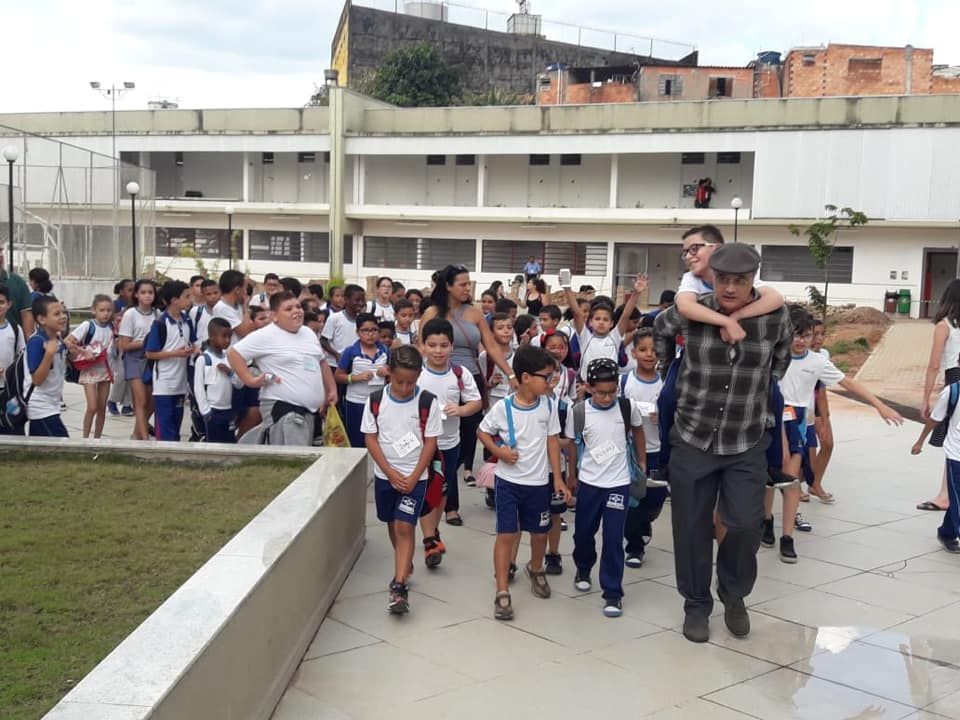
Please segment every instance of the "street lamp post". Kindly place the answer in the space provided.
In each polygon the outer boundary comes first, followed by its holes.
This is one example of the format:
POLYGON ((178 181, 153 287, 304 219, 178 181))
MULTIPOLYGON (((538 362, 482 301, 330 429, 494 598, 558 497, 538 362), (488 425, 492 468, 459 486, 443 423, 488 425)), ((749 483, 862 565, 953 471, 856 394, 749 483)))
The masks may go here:
POLYGON ((730 200, 730 205, 735 214, 734 221, 734 243, 736 243, 738 239, 738 218, 739 210, 743 207, 743 202, 740 196, 735 196, 730 200))
POLYGON ((234 266, 233 260, 234 256, 233 248, 232 221, 232 217, 235 211, 234 207, 229 205, 224 208, 225 215, 227 215, 228 233, 229 269, 233 270, 234 266))
POLYGON ((137 194, 141 191, 138 182, 132 181, 126 185, 126 192, 130 195, 131 207, 131 224, 132 270, 132 277, 135 281, 138 276, 137 253, 137 246, 136 213, 135 204, 137 194))
POLYGON ((9 249, 9 271, 13 272, 15 266, 14 261, 14 234, 15 230, 14 213, 14 195, 13 191, 14 169, 14 164, 18 158, 19 154, 18 148, 12 145, 4 148, 2 152, 3 159, 7 161, 9 166, 8 185, 8 195, 9 249))
POLYGON ((116 120, 116 101, 123 98, 126 93, 135 88, 135 82, 126 81, 120 86, 111 85, 109 88, 101 87, 101 83, 97 81, 91 81, 89 86, 111 101, 112 146, 113 168, 112 190, 113 200, 113 218, 114 240, 115 246, 118 247, 119 239, 119 159, 116 148, 117 139, 116 120))

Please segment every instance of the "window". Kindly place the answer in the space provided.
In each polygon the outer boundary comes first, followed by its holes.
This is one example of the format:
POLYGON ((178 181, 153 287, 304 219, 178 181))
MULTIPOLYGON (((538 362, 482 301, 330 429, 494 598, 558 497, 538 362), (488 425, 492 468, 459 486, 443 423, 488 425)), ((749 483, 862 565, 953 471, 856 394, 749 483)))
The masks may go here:
POLYGON ((660 75, 658 81, 658 91, 660 96, 679 96, 683 94, 683 87, 682 78, 677 75, 660 75))
POLYGON ((701 165, 705 163, 705 153, 701 152, 696 152, 692 153, 681 153, 681 164, 686 165, 701 165))
POLYGON ((329 164, 330 160, 330 153, 331 152, 327 151, 323 153, 323 159, 324 163, 329 164))
POLYGON ((299 152, 297 158, 297 163, 311 163, 315 162, 316 156, 316 152, 299 152))
POLYGON ((262 152, 262 165, 274 164, 274 152, 262 152))
MULTIPOLYGON (((183 251, 191 252, 203 258, 220 258, 225 259, 229 257, 229 250, 227 240, 227 231, 223 229, 205 229, 156 227, 156 253, 160 256, 178 256, 183 251)), ((235 230, 235 257, 239 258, 242 253, 242 243, 239 239, 240 233, 235 230)))
POLYGON ((721 77, 715 77, 709 79, 709 97, 731 97, 733 94, 733 78, 721 77))
MULTIPOLYGON (((820 283, 824 281, 824 271, 817 267, 807 246, 787 246, 763 245, 761 252, 762 263, 760 271, 762 280, 774 282, 783 281, 789 282, 820 283)), ((852 283, 853 247, 838 247, 833 250, 828 266, 830 283, 852 283)))
POLYGON ((582 159, 581 154, 562 154, 560 160, 561 166, 577 166, 581 165, 582 159))
POLYGON ((802 57, 802 62, 804 66, 812 66, 815 64, 816 58, 814 54, 804 54, 802 57))
POLYGON ((848 74, 852 75, 856 75, 861 79, 867 79, 878 80, 881 78, 882 66, 882 58, 850 58, 848 62, 848 74))
POLYGON ((446 155, 426 155, 426 164, 429 166, 441 166, 446 165, 446 155))
POLYGON ((521 272, 530 255, 544 259, 544 274, 555 274, 562 268, 570 268, 573 274, 582 275, 606 275, 607 245, 571 242, 545 242, 484 240, 482 252, 482 272, 510 273, 516 274, 521 272))
MULTIPOLYGON (((250 258, 257 260, 271 260, 301 262, 329 262, 329 232, 309 232, 274 230, 249 230, 250 258)), ((344 262, 348 264, 353 263, 353 235, 344 235, 344 262)))
POLYGON ((462 264, 471 270, 475 270, 475 253, 476 241, 471 239, 407 238, 366 236, 364 240, 363 263, 365 267, 426 270, 437 270, 452 264, 462 264))
POLYGON ((462 155, 456 155, 455 162, 456 166, 471 166, 475 165, 476 159, 475 155, 462 155))
POLYGON ((717 152, 717 164, 740 164, 741 160, 741 152, 717 152))
POLYGON ((531 166, 546 166, 550 165, 550 154, 530 154, 528 164, 531 166))

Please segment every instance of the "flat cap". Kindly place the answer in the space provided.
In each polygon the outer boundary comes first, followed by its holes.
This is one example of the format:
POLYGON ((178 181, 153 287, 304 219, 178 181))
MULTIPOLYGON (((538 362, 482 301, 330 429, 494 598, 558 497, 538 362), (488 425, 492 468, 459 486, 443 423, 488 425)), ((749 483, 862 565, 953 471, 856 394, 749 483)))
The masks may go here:
POLYGON ((715 273, 731 274, 740 274, 755 273, 760 263, 760 256, 752 246, 744 244, 735 243, 721 245, 712 252, 708 263, 715 273))

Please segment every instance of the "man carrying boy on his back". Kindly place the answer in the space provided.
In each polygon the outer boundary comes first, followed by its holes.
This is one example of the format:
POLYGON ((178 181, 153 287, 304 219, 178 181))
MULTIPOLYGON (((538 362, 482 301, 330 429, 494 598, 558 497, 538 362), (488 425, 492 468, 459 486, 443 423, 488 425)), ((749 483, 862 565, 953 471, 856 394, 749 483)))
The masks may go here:
POLYGON ((548 477, 551 470, 554 478, 554 492, 563 495, 566 503, 572 496, 561 478, 558 407, 549 397, 552 393, 550 386, 556 364, 553 358, 542 349, 525 346, 516 351, 512 365, 519 386, 517 392, 498 402, 483 419, 477 433, 479 439, 490 453, 498 458, 496 485, 497 535, 494 552, 496 582, 495 619, 506 620, 513 619, 512 601, 508 589, 510 564, 520 531, 528 531, 531 537, 531 559, 526 568, 533 594, 541 598, 549 598, 550 590, 543 565, 551 519, 551 490, 548 477), (495 442, 494 435, 503 439, 503 446, 495 442))
MULTIPOLYGON (((675 422, 668 439, 672 448, 669 469, 678 591, 685 599, 684 637, 696 643, 709 640, 709 617, 714 603, 711 588, 715 507, 727 532, 717 551, 718 596, 725 605, 726 626, 739 637, 749 633, 749 620, 743 600, 752 590, 757 574, 756 554, 760 544, 767 462, 765 455, 773 419, 769 404, 771 376, 782 377, 789 365, 792 330, 786 308, 742 321, 745 342, 727 345, 718 326, 685 318, 676 306, 658 315, 655 325, 656 351, 662 366, 667 368, 676 357, 676 338, 682 334, 686 348, 678 367, 675 422)), ((730 317, 757 298, 753 285, 760 258, 751 246, 736 244, 717 247, 709 258, 714 277, 714 292, 697 297, 704 309, 730 317)))

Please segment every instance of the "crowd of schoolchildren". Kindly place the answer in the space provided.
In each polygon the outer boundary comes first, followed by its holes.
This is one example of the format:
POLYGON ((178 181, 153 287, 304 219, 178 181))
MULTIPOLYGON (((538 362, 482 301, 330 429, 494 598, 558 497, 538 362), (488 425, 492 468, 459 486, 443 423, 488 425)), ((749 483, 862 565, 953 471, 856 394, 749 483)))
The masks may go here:
MULTIPOLYGON (((422 527, 424 564, 436 569, 447 550, 439 525, 460 526, 459 486, 485 487, 487 506, 496 512, 494 617, 505 621, 514 616, 510 588, 519 570, 520 533, 530 534, 530 557, 522 567, 535 597, 550 597, 549 577, 563 574, 560 545, 568 511, 573 511, 573 580, 576 590, 591 591, 595 565, 606 617, 621 616, 625 568, 640 568, 670 487, 667 467, 678 364, 683 345, 658 343, 658 316, 672 306, 687 320, 715 326, 731 347, 745 337, 739 321, 778 310, 785 300, 774 288, 757 283, 754 302, 730 316, 696 303, 697 295, 713 291, 709 255, 724 241, 717 228, 703 225, 684 234, 681 256, 687 269, 676 292, 664 292, 657 307, 642 316, 635 304, 648 285, 639 275, 620 308, 608 297, 577 293, 561 278, 567 310, 550 302, 542 278, 532 274, 526 297, 512 301, 498 282, 477 296, 478 326, 461 311, 426 314, 433 295, 381 277, 371 300, 360 286, 326 287, 268 274, 259 293, 240 271, 227 270, 216 280, 198 276, 182 281, 124 280, 116 285, 117 299, 97 294, 91 305, 92 317, 69 330, 67 313, 46 281, 34 287, 32 310, 36 331, 29 337, 6 318, 10 291, 0 285, 0 376, 7 386, 0 433, 23 433, 27 422, 31 436, 67 436, 60 416, 64 381, 80 382, 85 394, 84 436, 100 437, 107 414, 134 414, 134 439, 179 440, 186 407, 190 439, 214 443, 261 442, 264 426, 271 442, 312 442, 319 437, 323 405, 336 403, 352 446, 367 448, 374 464, 374 494, 378 518, 386 524, 396 557, 387 610, 401 615, 409 610, 407 582, 414 565, 417 524, 422 527), (473 472, 473 436, 483 447, 484 464, 473 472), (292 417, 291 428, 273 438, 269 429, 292 417), (453 361, 465 343, 472 367, 453 361), (537 311, 520 315, 518 304, 537 311)), ((770 397, 773 419, 762 545, 776 545, 772 508, 779 489, 784 507, 778 556, 786 563, 797 562, 793 531, 811 531, 798 506, 812 496, 827 504, 835 499, 822 485, 833 437, 825 386, 839 384, 875 407, 886 421, 901 422, 898 415, 856 382, 844 376, 823 348, 824 326, 800 306, 789 309, 793 335, 790 366, 770 397), (818 453, 818 439, 830 441, 828 451, 818 453)), ((956 423, 947 432, 948 473, 953 493, 941 536, 957 545, 960 432, 956 423)), ((442 294, 469 280, 467 268, 451 266, 433 276, 442 294)), ((950 385, 930 415, 937 421, 950 416, 960 394, 950 385)), ((715 534, 721 541, 725 531, 718 519, 715 534)))

